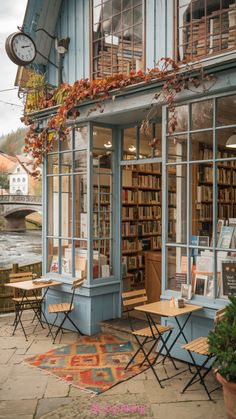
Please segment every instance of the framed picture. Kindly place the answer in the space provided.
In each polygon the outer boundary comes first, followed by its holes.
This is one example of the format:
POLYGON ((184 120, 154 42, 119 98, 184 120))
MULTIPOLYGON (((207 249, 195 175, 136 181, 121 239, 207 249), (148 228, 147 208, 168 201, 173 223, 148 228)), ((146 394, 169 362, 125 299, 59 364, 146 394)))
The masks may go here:
POLYGON ((234 233, 234 227, 232 226, 222 226, 221 229, 220 236, 217 245, 217 247, 224 248, 230 248, 232 240, 234 233))
POLYGON ((183 298, 189 300, 192 298, 192 285, 190 284, 183 284, 182 282, 181 287, 181 298, 183 298))
POLYGON ((194 292, 196 295, 200 295, 204 296, 206 295, 207 285, 208 277, 207 275, 203 275, 197 274, 195 278, 194 291, 194 292))

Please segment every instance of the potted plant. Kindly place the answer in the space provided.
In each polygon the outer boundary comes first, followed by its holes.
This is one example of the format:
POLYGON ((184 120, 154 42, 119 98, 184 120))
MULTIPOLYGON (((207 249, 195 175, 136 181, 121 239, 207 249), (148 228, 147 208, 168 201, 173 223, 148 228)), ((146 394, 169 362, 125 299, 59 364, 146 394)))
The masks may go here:
POLYGON ((226 410, 229 418, 236 419, 236 296, 229 296, 230 303, 227 305, 224 317, 221 321, 217 323, 213 331, 209 333, 209 351, 214 354, 216 358, 214 362, 214 365, 216 369, 216 375, 218 380, 222 385, 226 410))

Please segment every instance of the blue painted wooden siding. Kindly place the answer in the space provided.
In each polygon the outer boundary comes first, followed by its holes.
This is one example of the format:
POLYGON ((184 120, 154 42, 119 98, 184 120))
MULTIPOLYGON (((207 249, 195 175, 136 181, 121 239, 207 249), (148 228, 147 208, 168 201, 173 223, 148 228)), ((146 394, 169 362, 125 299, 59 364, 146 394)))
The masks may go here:
MULTIPOLYGON (((61 9, 56 28, 56 35, 58 39, 69 37, 70 39, 69 50, 67 54, 65 54, 63 65, 63 80, 67 82, 72 83, 76 80, 89 77, 89 0, 64 0, 62 3, 61 9)), ((49 82, 54 85, 57 85, 57 69, 49 63, 47 78, 49 82)), ((56 62, 56 55, 55 48, 52 48, 51 53, 49 58, 52 62, 56 62)))
POLYGON ((174 9, 173 0, 146 0, 146 68, 153 68, 155 63, 163 57, 172 57, 173 53, 173 36, 174 32, 173 27, 173 17, 174 9))
MULTIPOLYGON (((76 80, 89 77, 90 47, 90 33, 89 4, 89 0, 63 0, 60 13, 57 24, 56 33, 58 39, 68 37, 70 38, 69 52, 65 55, 64 62, 63 79, 71 84, 76 80)), ((173 49, 173 11, 174 9, 172 0, 146 0, 146 21, 145 25, 146 39, 146 68, 154 68, 154 63, 164 56, 172 57, 173 49)), ((57 71, 55 67, 49 64, 48 69, 48 80, 52 85, 57 85, 57 71)), ((54 46, 51 51, 50 58, 51 62, 56 62, 56 55, 54 46)))

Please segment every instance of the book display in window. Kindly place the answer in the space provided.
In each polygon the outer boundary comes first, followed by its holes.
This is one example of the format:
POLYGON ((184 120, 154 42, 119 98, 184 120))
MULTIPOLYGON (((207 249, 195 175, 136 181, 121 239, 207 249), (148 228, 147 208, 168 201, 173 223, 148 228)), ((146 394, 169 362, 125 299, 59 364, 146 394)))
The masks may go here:
POLYGON ((236 32, 236 4, 231 0, 227 0, 223 2, 216 0, 209 1, 207 0, 203 0, 200 2, 190 1, 188 6, 182 6, 178 0, 178 15, 179 13, 178 30, 179 35, 178 44, 179 60, 188 60, 201 59, 202 57, 221 52, 235 48, 236 32))
POLYGON ((160 164, 144 164, 136 166, 128 166, 123 170, 122 183, 122 255, 127 267, 128 274, 132 275, 131 288, 142 288, 145 284, 145 251, 161 249, 161 169, 160 164))
MULTIPOLYGON (((210 238, 209 242, 212 246, 212 231, 213 209, 213 163, 203 163, 198 165, 197 182, 197 186, 196 201, 197 199, 196 209, 194 217, 198 225, 197 228, 198 232, 203 236, 207 236, 210 238)), ((222 162, 216 163, 217 170, 216 171, 218 195, 218 201, 217 210, 218 222, 217 231, 218 239, 222 224, 228 224, 230 218, 236 217, 236 170, 235 161, 226 160, 222 162)), ((200 149, 200 159, 213 159, 212 150, 207 147, 200 149)), ((234 154, 223 151, 218 151, 217 156, 218 159, 235 157, 234 154)))

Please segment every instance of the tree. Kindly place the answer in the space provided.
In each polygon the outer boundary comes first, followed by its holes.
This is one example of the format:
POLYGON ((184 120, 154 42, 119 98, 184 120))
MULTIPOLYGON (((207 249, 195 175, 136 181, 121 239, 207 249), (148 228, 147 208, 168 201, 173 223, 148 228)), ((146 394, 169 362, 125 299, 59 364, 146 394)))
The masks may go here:
POLYGON ((9 187, 9 182, 8 175, 4 173, 0 173, 0 188, 3 189, 7 189, 8 191, 9 187))

